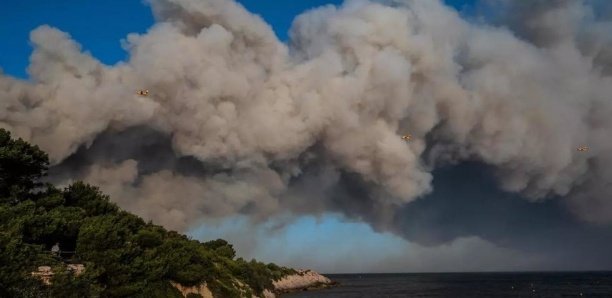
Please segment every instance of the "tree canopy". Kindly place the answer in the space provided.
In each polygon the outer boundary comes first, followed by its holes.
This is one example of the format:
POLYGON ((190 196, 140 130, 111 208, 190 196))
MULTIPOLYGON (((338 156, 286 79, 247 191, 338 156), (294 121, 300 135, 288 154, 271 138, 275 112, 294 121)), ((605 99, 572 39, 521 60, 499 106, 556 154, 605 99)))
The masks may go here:
POLYGON ((47 154, 38 148, 20 139, 14 140, 8 131, 0 128, 0 297, 182 297, 179 291, 171 285, 172 281, 189 287, 206 283, 216 297, 249 297, 253 294, 261 296, 265 289, 273 289, 272 281, 295 272, 291 269, 238 258, 232 245, 221 239, 202 243, 144 220, 135 215, 122 210, 96 187, 82 182, 77 182, 63 189, 40 182, 47 172, 49 164, 47 154), (45 285, 30 274, 39 266, 51 266, 55 274, 50 285, 45 285), (85 271, 77 276, 68 270, 68 263, 84 263, 85 271), (53 255, 50 250, 57 242, 61 250, 75 252, 68 256, 53 255))

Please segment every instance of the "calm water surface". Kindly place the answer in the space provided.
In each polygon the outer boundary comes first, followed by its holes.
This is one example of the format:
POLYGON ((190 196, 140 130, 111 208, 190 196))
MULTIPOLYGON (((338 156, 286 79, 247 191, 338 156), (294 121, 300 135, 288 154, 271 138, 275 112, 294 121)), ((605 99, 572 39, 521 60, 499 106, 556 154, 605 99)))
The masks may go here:
POLYGON ((329 289, 317 291, 309 291, 283 295, 288 298, 309 297, 451 297, 608 297, 612 298, 612 272, 562 272, 557 273, 458 273, 436 274, 359 274, 325 275, 333 280, 339 282, 339 286, 329 289))

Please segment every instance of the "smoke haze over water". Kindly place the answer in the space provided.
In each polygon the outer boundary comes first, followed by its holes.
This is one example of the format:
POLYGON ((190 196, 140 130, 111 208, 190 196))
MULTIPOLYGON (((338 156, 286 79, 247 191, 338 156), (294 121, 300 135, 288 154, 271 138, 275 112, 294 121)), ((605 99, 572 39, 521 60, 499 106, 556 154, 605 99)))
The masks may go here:
MULTIPOLYGON (((207 221, 242 215, 260 224, 271 218, 282 218, 279 228, 300 216, 339 213, 351 220, 367 223, 376 231, 392 233, 416 244, 443 250, 463 240, 513 253, 493 252, 479 268, 486 268, 512 254, 530 255, 534 268, 612 268, 612 146, 612 4, 604 0, 481 1, 475 7, 485 15, 470 22, 437 0, 370 1, 350 0, 339 7, 326 6, 303 13, 294 22, 287 45, 279 41, 269 25, 231 0, 149 0, 158 22, 144 35, 130 34, 123 43, 131 58, 109 67, 82 50, 69 34, 44 25, 30 33, 33 47, 28 82, 0 74, 0 126, 48 151, 53 164, 51 179, 62 184, 78 178, 102 187, 121 207, 169 228, 184 231, 207 221), (149 89, 149 97, 136 96, 138 89, 149 89), (407 132, 414 136, 409 143, 400 138, 407 132), (580 145, 590 146, 586 153, 575 150, 580 145)), ((448 254, 459 258, 467 256, 456 251, 448 254)))

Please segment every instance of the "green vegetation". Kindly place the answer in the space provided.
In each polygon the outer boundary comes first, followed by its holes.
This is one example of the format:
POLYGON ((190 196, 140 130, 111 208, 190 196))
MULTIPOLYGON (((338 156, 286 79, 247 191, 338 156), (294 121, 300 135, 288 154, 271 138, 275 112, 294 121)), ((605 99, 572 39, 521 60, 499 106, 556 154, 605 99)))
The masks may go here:
MULTIPOLYGON (((45 176, 49 164, 47 155, 38 148, 20 140, 14 140, 6 130, 0 129, 0 297, 182 297, 179 291, 171 285, 171 281, 187 286, 199 285, 205 282, 216 297, 244 297, 253 294, 261 296, 264 289, 273 289, 272 281, 296 272, 292 269, 236 258, 232 245, 221 239, 203 243, 153 224, 120 209, 95 187, 81 182, 75 183, 64 189, 41 183, 40 179, 45 176), (31 274, 39 266, 50 266, 55 274, 51 280, 51 285, 45 285, 31 274), (70 272, 67 266, 69 262, 84 264, 85 271, 77 276, 70 272), (54 256, 50 249, 58 242, 62 251, 76 251, 70 256, 54 256)), ((190 293, 189 297, 198 297, 190 293)))

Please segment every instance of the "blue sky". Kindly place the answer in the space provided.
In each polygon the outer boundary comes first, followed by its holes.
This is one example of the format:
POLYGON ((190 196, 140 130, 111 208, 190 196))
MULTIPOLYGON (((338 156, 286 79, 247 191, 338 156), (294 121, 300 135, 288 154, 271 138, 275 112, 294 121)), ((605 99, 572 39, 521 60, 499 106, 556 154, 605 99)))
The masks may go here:
MULTIPOLYGON (((37 0, 14 1, 11 5, 4 5, 0 11, 0 66, 4 73, 21 78, 27 78, 26 70, 31 50, 29 43, 29 32, 40 25, 46 24, 50 25, 68 33, 88 51, 105 64, 113 64, 126 58, 126 52, 121 48, 120 40, 126 37, 128 33, 136 32, 140 33, 144 32, 153 24, 154 20, 150 10, 142 0, 63 0, 59 1, 37 0)), ((272 26, 281 40, 286 40, 288 31, 295 16, 308 9, 327 4, 342 4, 340 0, 269 1, 253 0, 239 0, 248 10, 261 16, 272 26)), ((448 4, 460 9, 475 0, 445 0, 448 4)))
POLYGON ((374 254, 381 258, 392 255, 401 255, 403 250, 408 247, 407 243, 399 237, 388 233, 376 233, 365 223, 351 223, 344 221, 340 215, 328 214, 322 217, 305 216, 298 219, 283 229, 274 230, 275 220, 268 222, 254 231, 247 218, 243 217, 231 217, 214 224, 209 223, 196 228, 189 232, 192 237, 198 239, 211 239, 222 238, 227 240, 236 247, 238 255, 247 258, 255 258, 261 261, 279 263, 287 266, 298 267, 309 266, 325 272, 343 273, 360 272, 376 270, 374 263, 381 260, 372 257, 369 261, 352 262, 346 256, 352 255, 356 258, 374 254))

